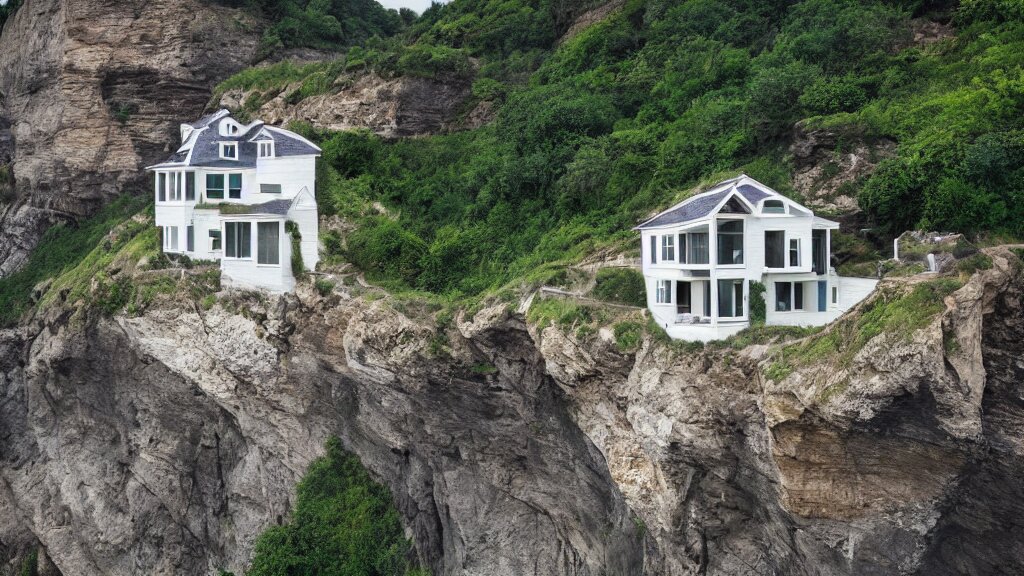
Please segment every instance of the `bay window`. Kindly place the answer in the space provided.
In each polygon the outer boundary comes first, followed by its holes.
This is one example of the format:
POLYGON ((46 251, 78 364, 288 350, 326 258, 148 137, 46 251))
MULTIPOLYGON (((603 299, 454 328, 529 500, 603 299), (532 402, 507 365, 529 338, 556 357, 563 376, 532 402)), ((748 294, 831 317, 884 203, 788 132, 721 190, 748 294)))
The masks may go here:
POLYGON ((717 256, 718 264, 723 265, 734 265, 743 264, 743 220, 724 220, 718 222, 717 241, 717 256))

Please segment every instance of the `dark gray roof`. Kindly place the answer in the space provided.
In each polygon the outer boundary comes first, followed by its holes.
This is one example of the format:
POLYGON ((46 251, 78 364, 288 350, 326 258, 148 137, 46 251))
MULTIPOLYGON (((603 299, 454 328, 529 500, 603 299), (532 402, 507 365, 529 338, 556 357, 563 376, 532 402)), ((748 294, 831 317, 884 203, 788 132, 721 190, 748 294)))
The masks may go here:
MULTIPOLYGON (((219 134, 217 120, 231 117, 221 111, 207 116, 192 124, 198 131, 188 164, 192 166, 234 168, 255 168, 258 150, 257 142, 249 142, 266 126, 261 122, 256 124, 246 132, 235 136, 223 136, 219 134), (220 142, 236 142, 239 148, 237 160, 220 159, 220 142)), ((275 157, 281 157, 320 154, 319 150, 297 135, 282 129, 267 130, 275 144, 275 157)), ((173 164, 185 162, 187 155, 186 151, 173 155, 161 164, 173 164)))
POLYGON ((697 197, 672 210, 659 215, 641 224, 638 228, 655 227, 687 222, 709 216, 712 211, 726 196, 732 192, 731 187, 720 192, 697 197))
POLYGON ((752 205, 756 206, 759 201, 770 196, 771 195, 758 188, 748 184, 744 184, 737 187, 737 191, 752 205))
POLYGON ((237 204, 221 204, 223 215, 249 214, 258 214, 287 215, 289 209, 294 199, 278 199, 267 202, 253 205, 237 204), (223 210, 224 206, 230 206, 225 213, 223 210))

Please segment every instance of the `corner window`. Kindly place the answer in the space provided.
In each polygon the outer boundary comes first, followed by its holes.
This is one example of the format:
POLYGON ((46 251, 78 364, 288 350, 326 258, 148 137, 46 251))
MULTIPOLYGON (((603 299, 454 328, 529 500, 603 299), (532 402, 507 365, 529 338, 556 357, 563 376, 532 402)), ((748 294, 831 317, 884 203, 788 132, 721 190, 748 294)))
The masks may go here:
POLYGON ((157 174, 156 189, 157 187, 158 201, 161 202, 166 201, 166 196, 167 174, 163 172, 159 172, 157 174))
POLYGON ((223 174, 207 174, 206 179, 206 197, 209 199, 224 199, 224 190, 225 178, 223 174))
POLYGON ((225 222, 225 257, 230 258, 251 258, 251 222, 225 222))
POLYGON ((278 184, 260 184, 260 192, 264 194, 282 194, 282 185, 278 184))
POLYGON ((785 207, 783 201, 779 200, 769 200, 764 201, 762 209, 762 214, 785 214, 785 207))
POLYGON ((800 239, 791 239, 789 243, 789 263, 790 267, 800 267, 800 239))
POLYGON ((242 191, 242 174, 228 174, 228 186, 229 198, 236 199, 240 199, 242 191))
POLYGON ((258 143, 259 158, 271 158, 275 156, 274 149, 274 141, 262 141, 258 143))
POLYGON ((220 143, 220 157, 223 159, 237 160, 238 156, 238 149, 236 143, 220 143))
POLYGON ((221 235, 221 230, 209 230, 209 250, 212 252, 219 252, 222 246, 221 235))
POLYGON ((743 264, 743 220, 724 220, 718 222, 717 254, 718 264, 723 265, 734 265, 743 264))
POLYGON ((671 304, 671 280, 658 280, 656 286, 656 304, 671 304))
POLYGON ((261 222, 257 224, 257 264, 276 265, 280 264, 280 224, 276 222, 261 222))
POLYGON ((675 236, 669 234, 661 236, 661 259, 664 261, 675 261, 675 236))

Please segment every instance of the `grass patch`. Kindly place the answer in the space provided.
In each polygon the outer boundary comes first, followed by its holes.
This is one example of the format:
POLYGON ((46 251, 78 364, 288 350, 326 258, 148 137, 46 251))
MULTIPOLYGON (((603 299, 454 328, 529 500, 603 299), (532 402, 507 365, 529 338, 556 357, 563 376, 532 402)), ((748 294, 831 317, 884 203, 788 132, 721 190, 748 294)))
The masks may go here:
POLYGON ((616 344, 620 351, 627 352, 636 350, 642 342, 644 330, 644 325, 638 322, 630 321, 624 321, 614 325, 613 331, 616 344))
MULTIPOLYGON (((90 218, 86 219, 79 224, 55 225, 47 231, 23 268, 0 281, 0 325, 10 326, 16 323, 32 305, 32 293, 35 286, 45 279, 72 274, 61 282, 56 282, 48 289, 50 294, 63 287, 88 287, 93 274, 88 273, 113 260, 112 256, 129 242, 142 253, 146 248, 133 240, 147 228, 152 228, 151 223, 123 226, 121 233, 112 238, 107 238, 110 232, 127 221, 150 201, 149 195, 138 196, 124 195, 90 218)), ((155 228, 152 232, 155 239, 155 228)))
POLYGON ((601 300, 639 307, 646 307, 646 290, 644 278, 639 271, 631 268, 601 268, 596 275, 596 283, 591 296, 601 300))
POLYGON ((957 261, 956 266, 958 272, 963 275, 969 276, 979 271, 993 268, 993 262, 990 256, 981 252, 975 254, 957 261))

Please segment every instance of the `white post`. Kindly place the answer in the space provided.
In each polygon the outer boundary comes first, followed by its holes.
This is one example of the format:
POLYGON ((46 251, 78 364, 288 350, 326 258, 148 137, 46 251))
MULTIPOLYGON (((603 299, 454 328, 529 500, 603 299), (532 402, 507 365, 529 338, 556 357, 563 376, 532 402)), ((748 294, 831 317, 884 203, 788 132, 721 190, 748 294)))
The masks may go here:
POLYGON ((712 326, 717 326, 718 322, 718 286, 716 270, 717 258, 717 218, 712 217, 709 223, 709 234, 708 238, 710 291, 711 297, 711 322, 712 326))

